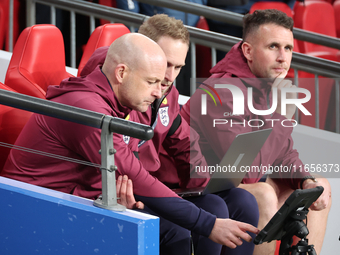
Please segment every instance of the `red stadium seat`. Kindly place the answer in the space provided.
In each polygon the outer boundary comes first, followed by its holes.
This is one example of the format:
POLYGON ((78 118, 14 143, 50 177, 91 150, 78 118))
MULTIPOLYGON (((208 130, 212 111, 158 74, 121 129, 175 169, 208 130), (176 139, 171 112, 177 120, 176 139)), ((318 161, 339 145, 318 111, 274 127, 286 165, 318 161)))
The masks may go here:
MULTIPOLYGON (((299 119, 301 124, 306 126, 315 127, 315 120, 316 116, 315 111, 315 83, 314 74, 299 71, 298 76, 299 74, 299 87, 307 89, 311 94, 311 98, 308 102, 303 104, 306 109, 311 112, 311 116, 304 115, 303 113, 299 111, 299 119)), ((319 77, 319 129, 325 129, 326 123, 330 121, 328 113, 329 105, 329 101, 333 101, 331 99, 335 95, 331 93, 334 88, 334 80, 320 76, 319 77)), ((333 108, 335 107, 333 104, 333 108)))
POLYGON ((49 85, 58 85, 62 80, 71 76, 73 76, 66 71, 65 62, 65 54, 63 37, 59 29, 53 25, 34 25, 34 26, 26 28, 20 35, 14 48, 13 53, 6 75, 5 84, 20 93, 45 99, 46 90, 49 85))
MULTIPOLYGON (((9 21, 9 1, 11 0, 1 0, 0 2, 0 6, 2 9, 3 20, 0 19, 1 23, 0 24, 0 49, 3 49, 7 51, 9 50, 9 21), (3 41, 1 41, 1 36, 3 36, 3 41)), ((23 5, 23 1, 18 0, 14 0, 13 3, 13 43, 15 43, 19 35, 20 31, 24 25, 24 22, 25 18, 22 11, 25 9, 23 5)))
MULTIPOLYGON (((0 147, 0 172, 2 170, 8 156, 10 148, 3 146, 3 143, 13 145, 15 142, 22 129, 32 114, 31 112, 26 111, 14 108, 0 104, 0 142, 2 143, 0 147)), ((5 90, 11 91, 16 92, 2 83, 0 83, 0 89, 5 90)))
MULTIPOLYGON (((116 0, 98 0, 98 3, 102 5, 112 7, 116 7, 116 0)), ((100 23, 101 25, 106 24, 111 22, 106 20, 100 19, 100 23)))
POLYGON ((333 5, 335 15, 335 19, 336 33, 337 37, 340 38, 340 0, 338 0, 334 2, 333 5))
POLYGON ((274 255, 279 255, 279 250, 281 242, 282 241, 278 240, 276 242, 276 247, 274 255))
POLYGON ((119 37, 130 32, 130 31, 125 25, 117 23, 113 24, 105 24, 98 27, 94 30, 89 39, 87 43, 78 68, 78 76, 79 76, 82 70, 94 51, 98 48, 111 45, 112 42, 119 37))
POLYGON ((335 86, 332 87, 331 95, 332 95, 328 104, 328 109, 326 119, 325 127, 324 129, 328 131, 336 132, 336 99, 335 94, 336 96, 335 86))
MULTIPOLYGON (((334 0, 303 0, 306 2, 316 1, 320 1, 323 2, 321 1, 327 2, 331 4, 333 4, 334 0)), ((302 1, 301 0, 301 2, 302 2, 302 1)))
MULTIPOLYGON (((294 21, 296 27, 310 31, 331 36, 336 37, 335 18, 333 7, 328 1, 308 1, 304 3, 299 3, 295 5, 295 12, 294 21)), ((319 83, 319 125, 320 129, 325 129, 326 125, 329 121, 328 102, 332 100, 332 92, 334 85, 334 81, 320 76, 319 78, 322 78, 319 83)), ((315 88, 313 79, 302 79, 305 78, 314 78, 314 75, 309 73, 299 71, 299 86, 308 89, 311 93, 311 99, 305 106, 312 114, 312 116, 306 116, 300 113, 300 120, 301 124, 313 127, 315 127, 315 88)), ((300 51, 308 55, 334 61, 339 61, 339 50, 303 41, 298 41, 300 51)))
MULTIPOLYGON (((196 77, 199 78, 206 78, 210 76, 210 72, 209 72, 212 66, 211 55, 211 49, 208 47, 201 45, 196 44, 196 73, 197 73, 196 77)), ((206 30, 210 30, 209 29, 207 22, 205 18, 201 16, 196 26, 198 28, 206 30)))
POLYGON ((5 19, 4 14, 5 16, 3 9, 3 8, 0 4, 0 49, 4 49, 5 38, 6 38, 5 32, 7 28, 7 23, 5 23, 5 19))
MULTIPOLYGON (((314 32, 334 37, 336 37, 335 18, 334 14, 334 10, 331 4, 327 2, 323 1, 310 1, 303 3, 299 3, 295 6, 295 10, 294 21, 295 27, 314 32)), ((326 52, 329 56, 333 56, 334 60, 337 60, 336 55, 338 50, 323 46, 303 41, 298 41, 299 45, 299 48, 302 53, 320 52, 320 56, 324 56, 326 52)), ((327 57, 327 59, 333 58, 331 57, 327 57)))
POLYGON ((98 3, 103 5, 112 7, 116 7, 116 0, 99 0, 98 3))
POLYGON ((288 16, 293 18, 293 13, 292 9, 285 3, 281 2, 270 1, 268 2, 264 2, 258 1, 260 2, 255 2, 252 6, 249 12, 252 13, 256 10, 272 9, 276 9, 281 11, 287 14, 288 16))

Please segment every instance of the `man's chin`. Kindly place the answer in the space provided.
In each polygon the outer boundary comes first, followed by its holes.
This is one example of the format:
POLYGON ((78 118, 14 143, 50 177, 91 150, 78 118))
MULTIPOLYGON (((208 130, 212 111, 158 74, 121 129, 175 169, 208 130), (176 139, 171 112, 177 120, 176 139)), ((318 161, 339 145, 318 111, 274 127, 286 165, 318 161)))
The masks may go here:
POLYGON ((163 90, 162 88, 162 93, 163 95, 169 90, 170 86, 167 87, 163 90))
POLYGON ((144 105, 140 105, 133 108, 131 109, 139 112, 143 112, 142 113, 147 111, 150 106, 151 108, 150 104, 146 104, 144 105))
POLYGON ((142 107, 137 110, 138 111, 142 113, 146 112, 148 108, 149 107, 142 107))
POLYGON ((260 79, 263 80, 263 81, 271 83, 275 81, 276 77, 275 74, 270 74, 265 78, 260 79))
POLYGON ((171 85, 167 86, 162 86, 162 94, 164 95, 169 89, 171 85))

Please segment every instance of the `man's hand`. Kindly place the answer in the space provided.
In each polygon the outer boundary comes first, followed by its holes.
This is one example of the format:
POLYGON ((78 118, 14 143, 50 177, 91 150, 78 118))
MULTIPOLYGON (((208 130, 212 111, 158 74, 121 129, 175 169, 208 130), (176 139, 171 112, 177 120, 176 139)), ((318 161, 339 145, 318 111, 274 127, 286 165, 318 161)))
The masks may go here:
POLYGON ((144 205, 141 201, 136 202, 136 201, 133 194, 133 186, 132 181, 127 178, 129 177, 125 175, 123 176, 119 176, 116 182, 116 186, 117 198, 119 204, 123 205, 128 209, 144 209, 144 205))
POLYGON ((241 239, 242 239, 248 242, 252 242, 252 237, 246 231, 257 234, 259 233, 259 229, 249 224, 237 221, 230 219, 223 219, 217 218, 214 226, 209 238, 213 241, 220 244, 224 245, 230 248, 235 248, 243 243, 241 239))
POLYGON ((317 182, 311 181, 313 180, 308 179, 303 182, 302 188, 305 189, 309 189, 314 188, 318 186, 322 186, 324 187, 324 191, 323 192, 320 196, 310 207, 311 210, 315 210, 317 211, 322 210, 326 208, 330 202, 331 194, 330 186, 329 185, 325 183, 326 184, 323 183, 325 179, 323 178, 319 178, 317 179, 318 181, 317 182))
MULTIPOLYGON (((289 80, 284 79, 288 73, 285 69, 281 74, 277 76, 272 85, 272 89, 277 88, 278 103, 277 105, 276 112, 282 115, 281 102, 281 90, 284 88, 296 88, 296 86, 292 84, 293 83, 289 80)), ((294 104, 287 104, 286 107, 286 114, 284 115, 287 119, 291 119, 293 116, 296 110, 296 105, 294 104)), ((286 98, 289 99, 293 99, 297 98, 297 93, 295 92, 288 92, 290 93, 286 93, 286 98)))

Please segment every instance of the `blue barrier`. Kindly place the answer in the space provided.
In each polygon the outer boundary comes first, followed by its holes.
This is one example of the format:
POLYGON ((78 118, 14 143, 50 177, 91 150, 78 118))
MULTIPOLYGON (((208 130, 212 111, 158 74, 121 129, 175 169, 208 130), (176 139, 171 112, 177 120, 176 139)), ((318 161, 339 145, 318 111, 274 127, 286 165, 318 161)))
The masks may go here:
POLYGON ((92 200, 87 199, 40 187, 2 177, 0 177, 0 196, 1 200, 0 215, 0 254, 20 254, 83 254, 122 254, 126 255, 141 254, 159 254, 159 218, 149 215, 130 210, 123 212, 115 212, 95 207, 92 200))

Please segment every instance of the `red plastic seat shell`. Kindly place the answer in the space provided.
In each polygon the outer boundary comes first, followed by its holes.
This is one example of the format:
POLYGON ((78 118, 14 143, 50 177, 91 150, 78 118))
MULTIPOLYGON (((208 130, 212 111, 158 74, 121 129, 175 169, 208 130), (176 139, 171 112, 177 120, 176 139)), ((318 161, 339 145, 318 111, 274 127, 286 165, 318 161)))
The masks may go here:
POLYGON ((59 29, 53 25, 47 25, 36 25, 24 29, 20 35, 14 48, 12 57, 6 74, 5 83, 6 85, 20 93, 41 98, 45 98, 46 90, 49 85, 59 85, 62 80, 71 76, 73 76, 66 71, 64 43, 63 37, 59 29))

